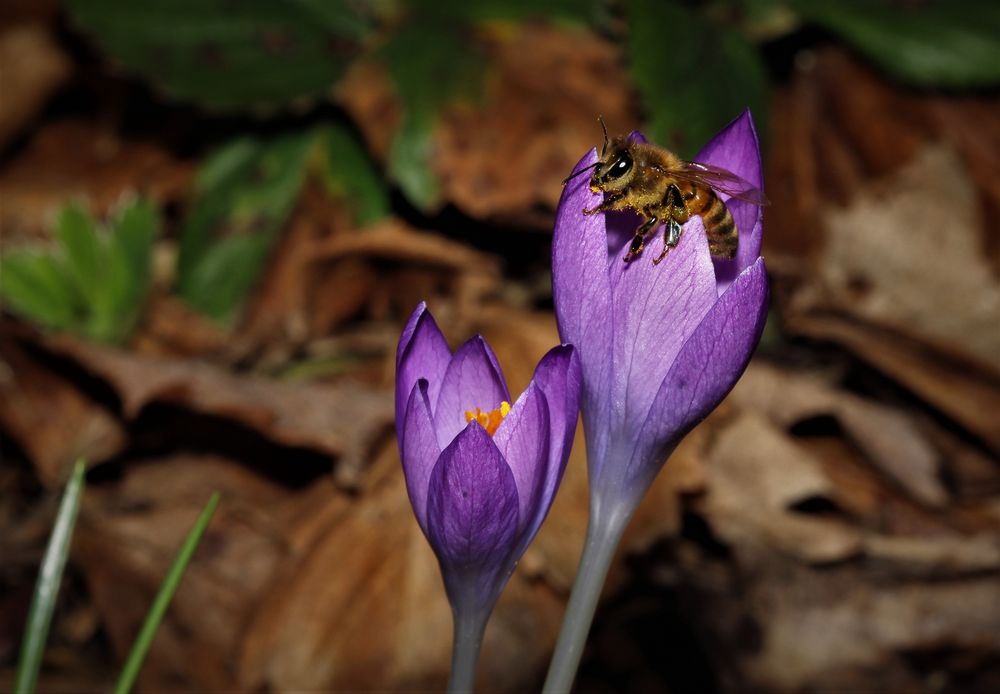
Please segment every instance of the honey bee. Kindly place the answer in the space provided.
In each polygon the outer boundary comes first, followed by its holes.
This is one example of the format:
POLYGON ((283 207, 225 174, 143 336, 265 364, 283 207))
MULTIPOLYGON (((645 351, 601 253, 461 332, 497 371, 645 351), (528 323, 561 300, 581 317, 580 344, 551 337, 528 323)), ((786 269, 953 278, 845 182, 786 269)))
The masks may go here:
POLYGON ((594 208, 582 211, 587 215, 608 211, 633 210, 644 220, 637 229, 623 261, 630 262, 641 254, 646 243, 661 224, 665 226, 663 251, 652 261, 657 264, 679 243, 683 224, 696 214, 702 217, 710 251, 713 256, 726 259, 735 258, 738 242, 738 234, 732 215, 718 193, 761 206, 769 204, 762 192, 749 182, 730 172, 707 164, 683 160, 671 152, 654 144, 635 141, 630 135, 617 136, 610 140, 603 119, 599 118, 604 134, 604 142, 599 161, 565 179, 563 183, 591 169, 590 188, 593 192, 606 194, 604 200, 594 208))

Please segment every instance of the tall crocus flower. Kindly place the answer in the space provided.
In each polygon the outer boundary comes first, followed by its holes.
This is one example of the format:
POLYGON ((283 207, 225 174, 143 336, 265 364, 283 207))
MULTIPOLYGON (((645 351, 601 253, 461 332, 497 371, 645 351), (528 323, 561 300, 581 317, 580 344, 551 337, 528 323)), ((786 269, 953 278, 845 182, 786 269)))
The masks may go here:
POLYGON ((408 493, 419 524, 437 556, 454 616, 455 634, 450 691, 471 690, 479 648, 488 617, 522 554, 538 531, 549 510, 566 465, 576 426, 581 388, 580 361, 571 345, 556 346, 542 358, 528 387, 513 403, 498 361, 483 337, 474 337, 452 353, 425 304, 418 305, 401 335, 396 360, 396 428, 408 493))
MULTIPOLYGON (((651 263, 663 235, 654 238, 645 254, 628 263, 622 261, 636 223, 634 214, 612 213, 585 216, 582 210, 595 207, 601 198, 590 190, 587 176, 578 176, 567 183, 559 206, 553 240, 553 283, 556 314, 562 340, 574 343, 580 355, 584 384, 582 402, 590 482, 590 521, 583 556, 545 691, 564 691, 570 687, 614 549, 643 495, 680 439, 713 410, 739 379, 762 333, 769 289, 761 252, 762 208, 723 196, 735 220, 739 237, 737 257, 730 262, 711 258, 701 218, 695 215, 685 226, 679 243, 658 266, 651 263)), ((728 170, 762 189, 762 173, 758 142, 750 113, 746 112, 713 138, 695 159, 728 170)), ((578 172, 598 160, 592 149, 573 170, 578 172)))

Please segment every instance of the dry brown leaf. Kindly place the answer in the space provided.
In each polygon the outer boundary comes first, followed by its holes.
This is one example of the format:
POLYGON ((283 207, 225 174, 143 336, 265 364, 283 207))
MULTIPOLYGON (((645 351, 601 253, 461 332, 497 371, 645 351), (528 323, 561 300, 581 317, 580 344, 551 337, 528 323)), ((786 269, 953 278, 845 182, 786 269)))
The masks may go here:
POLYGON ((949 496, 940 479, 940 456, 923 434, 919 425, 904 413, 831 387, 813 374, 799 374, 757 361, 750 366, 732 393, 732 402, 744 409, 760 412, 786 430, 796 424, 818 416, 830 416, 838 420, 847 435, 863 452, 870 462, 918 501, 930 507, 941 508, 949 502, 949 496))
MULTIPOLYGON (((997 523, 976 534, 966 535, 947 530, 954 520, 939 521, 934 535, 893 536, 853 524, 848 516, 834 512, 840 504, 839 491, 826 476, 827 467, 755 413, 739 412, 718 431, 706 455, 707 491, 689 507, 707 521, 711 537, 723 542, 728 551, 697 543, 699 538, 683 541, 663 575, 670 576, 679 568, 689 616, 712 650, 723 690, 799 691, 832 688, 838 690, 923 690, 926 663, 954 657, 940 664, 941 672, 973 682, 990 681, 990 665, 1000 653, 1000 536, 997 523), (829 514, 806 515, 804 504, 817 498, 835 502, 829 514)), ((780 403, 770 402, 779 417, 788 410, 780 403)), ((768 412, 767 398, 762 398, 762 411, 768 412)), ((940 513, 955 514, 949 507, 940 513)))
POLYGON ((1000 283, 982 252, 979 209, 974 187, 962 164, 951 149, 931 146, 883 184, 857 195, 847 209, 830 208, 825 215, 826 237, 819 259, 816 296, 801 295, 799 310, 833 309, 913 338, 947 353, 981 364, 1000 376, 1000 332, 995 328, 1000 315, 1000 283), (946 199, 947 205, 935 204, 946 199))
MULTIPOLYGON (((376 318, 384 318, 388 308, 395 308, 395 315, 406 315, 413 310, 418 297, 431 303, 441 296, 459 316, 475 315, 488 294, 495 292, 500 282, 499 266, 496 259, 440 235, 418 231, 394 218, 360 232, 342 235, 318 242, 312 250, 312 273, 324 273, 340 264, 363 261, 378 275, 367 300, 373 306, 370 312, 376 318), (394 273, 385 271, 387 262, 396 265, 402 271, 394 273), (418 280, 414 275, 419 272, 422 277, 418 280)), ((321 305, 328 297, 343 289, 329 282, 317 286, 316 303, 321 305)))
MULTIPOLYGON (((462 105, 448 109, 435 137, 432 164, 441 181, 444 198, 476 218, 503 218, 542 227, 551 226, 551 214, 561 194, 560 182, 584 152, 600 143, 600 129, 595 120, 601 113, 614 131, 627 132, 639 124, 628 79, 617 50, 610 42, 585 31, 564 29, 538 24, 520 24, 487 37, 491 74, 484 96, 476 106, 462 105)), ((337 98, 352 115, 377 155, 384 160, 401 111, 392 95, 392 86, 382 67, 368 63, 354 67, 337 87, 337 98)))
POLYGON ((338 459, 337 477, 345 484, 356 484, 370 457, 370 451, 379 436, 389 430, 392 420, 392 399, 389 394, 360 383, 343 382, 330 385, 288 384, 262 378, 236 375, 205 362, 138 355, 111 348, 101 347, 66 336, 47 338, 46 344, 55 351, 73 359, 108 382, 118 392, 126 418, 134 418, 144 406, 153 401, 177 404, 201 413, 230 419, 257 430, 264 436, 284 446, 311 448, 338 459))
POLYGON ((314 216, 305 213, 296 215, 251 309, 246 326, 240 330, 259 340, 276 334, 294 343, 329 334, 348 319, 362 313, 377 321, 409 313, 420 298, 435 304, 439 298, 461 315, 474 314, 486 295, 495 292, 501 280, 496 260, 465 245, 436 234, 418 231, 397 219, 390 219, 365 229, 319 227, 314 216))
POLYGON ((788 326, 798 334, 839 343, 884 373, 892 377, 976 435, 996 452, 1000 453, 1000 380, 991 377, 911 340, 888 331, 857 323, 834 315, 798 316, 788 326))
POLYGON ((249 611, 287 555, 283 528, 275 526, 273 510, 291 497, 290 493, 227 460, 209 456, 181 455, 130 465, 120 483, 87 488, 74 539, 73 558, 82 568, 108 637, 119 659, 126 655, 156 592, 192 524, 214 490, 221 492, 221 502, 163 622, 141 672, 140 681, 150 691, 181 685, 188 689, 232 690, 235 682, 229 666, 249 611))
POLYGON ((143 320, 130 344, 131 349, 141 354, 179 357, 218 354, 224 352, 231 336, 225 330, 177 297, 156 291, 145 304, 143 320))
POLYGON ((995 527, 993 532, 985 532, 968 537, 955 535, 936 537, 896 537, 876 535, 865 537, 864 550, 873 567, 886 566, 895 576, 936 580, 1000 571, 1000 538, 995 527))
POLYGON ((858 531, 839 520, 813 517, 793 511, 795 505, 815 498, 833 500, 834 488, 824 474, 820 463, 759 415, 744 412, 719 433, 706 458, 706 495, 696 502, 715 533, 747 561, 754 561, 761 553, 762 548, 773 548, 809 563, 830 563, 854 556, 861 550, 861 537, 858 531))
POLYGON ((747 654, 742 664, 743 686, 771 691, 799 691, 819 688, 833 690, 924 691, 927 685, 919 668, 907 666, 919 663, 920 653, 966 654, 966 662, 948 669, 959 675, 994 656, 1000 648, 1000 603, 995 576, 936 584, 880 585, 852 571, 830 574, 795 572, 780 581, 774 576, 755 585, 746 598, 761 626, 758 653, 747 654))
POLYGON ((929 402, 999 451, 1000 334, 994 327, 1000 315, 1000 237, 988 221, 1000 211, 1000 193, 995 172, 1000 101, 987 95, 963 98, 904 93, 836 47, 811 53, 798 63, 804 67, 777 96, 775 131, 787 135, 773 141, 768 192, 774 204, 768 211, 766 241, 780 309, 790 333, 839 342, 929 402))
POLYGON ((40 128, 25 151, 0 171, 0 226, 4 231, 1 241, 6 244, 28 238, 48 237, 50 227, 59 209, 70 200, 83 200, 98 217, 102 217, 127 194, 141 194, 159 203, 179 199, 186 188, 193 171, 192 164, 178 161, 158 146, 143 141, 125 140, 106 128, 78 121, 48 123, 40 128))
POLYGON ((47 99, 69 76, 72 66, 71 61, 62 48, 54 42, 52 37, 45 27, 39 24, 19 24, 8 27, 0 33, 0 71, 3 75, 3 98, 0 102, 0 147, 5 144, 28 124, 47 99))
POLYGON ((47 488, 59 488, 64 484, 75 459, 82 457, 93 463, 108 459, 122 450, 126 442, 125 432, 113 416, 66 380, 44 366, 21 345, 11 338, 0 339, 0 421, 5 431, 15 438, 33 463, 38 477, 47 488))

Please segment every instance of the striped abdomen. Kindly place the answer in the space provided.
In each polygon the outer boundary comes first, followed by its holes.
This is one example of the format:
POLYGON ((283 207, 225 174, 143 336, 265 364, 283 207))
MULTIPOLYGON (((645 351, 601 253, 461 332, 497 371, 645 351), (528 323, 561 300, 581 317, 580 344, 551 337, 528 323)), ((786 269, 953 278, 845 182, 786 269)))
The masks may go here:
POLYGON ((738 242, 736 225, 728 208, 712 188, 705 186, 697 186, 690 183, 683 182, 678 185, 689 214, 697 214, 702 216, 711 255, 731 260, 736 254, 738 242))

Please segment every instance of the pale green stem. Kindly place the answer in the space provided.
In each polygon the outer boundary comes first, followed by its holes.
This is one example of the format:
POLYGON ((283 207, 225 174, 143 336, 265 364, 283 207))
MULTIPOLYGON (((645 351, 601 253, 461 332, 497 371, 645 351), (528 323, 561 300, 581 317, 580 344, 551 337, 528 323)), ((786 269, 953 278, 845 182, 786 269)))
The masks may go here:
POLYGON ((490 611, 457 604, 453 606, 454 629, 454 638, 451 671, 448 687, 449 694, 465 694, 473 691, 477 664, 484 633, 490 611))
POLYGON ((613 513, 605 517, 592 508, 585 542, 580 562, 561 630, 543 689, 546 694, 562 694, 570 691, 579 665, 603 586, 618 544, 632 513, 613 513))

